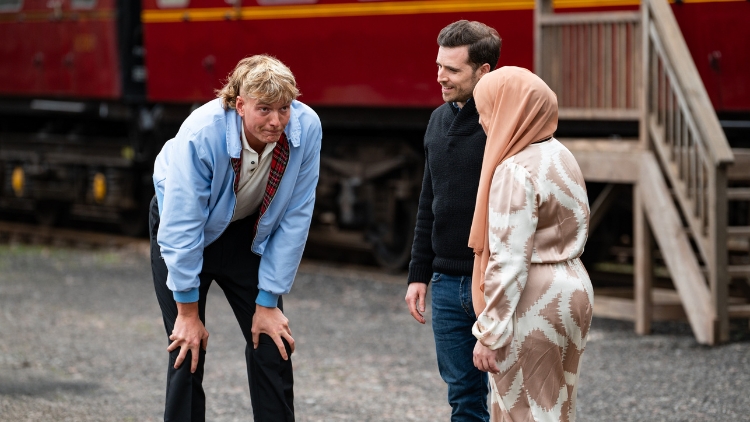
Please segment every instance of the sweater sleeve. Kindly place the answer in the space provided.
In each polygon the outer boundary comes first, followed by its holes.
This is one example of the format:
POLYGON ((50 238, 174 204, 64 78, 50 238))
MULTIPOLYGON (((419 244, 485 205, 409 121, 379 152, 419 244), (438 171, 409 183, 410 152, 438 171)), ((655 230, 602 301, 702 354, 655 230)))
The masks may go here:
POLYGON ((416 282, 420 282, 428 284, 432 276, 432 264, 435 254, 432 245, 432 233, 434 221, 434 217, 432 209, 433 199, 432 181, 429 164, 429 151, 425 144, 425 164, 422 188, 419 201, 412 249, 411 260, 409 266, 408 283, 416 282))

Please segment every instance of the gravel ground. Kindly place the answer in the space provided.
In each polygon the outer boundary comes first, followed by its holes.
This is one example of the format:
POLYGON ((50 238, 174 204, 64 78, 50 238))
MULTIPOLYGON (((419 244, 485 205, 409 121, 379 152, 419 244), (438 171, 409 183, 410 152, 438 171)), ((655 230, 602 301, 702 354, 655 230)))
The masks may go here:
MULTIPOLYGON (((161 420, 167 358, 163 326, 154 295, 148 260, 142 250, 112 252, 1 246, 0 251, 0 421, 153 421, 161 420)), ((380 274, 374 269, 308 261, 302 265, 293 292, 284 301, 298 347, 294 355, 296 408, 299 421, 447 421, 451 410, 445 401, 446 388, 437 372, 431 328, 415 323, 404 309, 405 277, 380 274)), ((595 318, 584 360, 578 399, 579 421, 727 421, 750 420, 750 338, 746 322, 735 331, 733 343, 711 349, 696 344, 686 324, 657 324, 653 336, 639 337, 632 334, 633 324, 595 318)), ((244 365, 244 340, 219 287, 214 285, 209 295, 207 328, 211 334, 205 377, 208 421, 243 421, 252 419, 244 365)))

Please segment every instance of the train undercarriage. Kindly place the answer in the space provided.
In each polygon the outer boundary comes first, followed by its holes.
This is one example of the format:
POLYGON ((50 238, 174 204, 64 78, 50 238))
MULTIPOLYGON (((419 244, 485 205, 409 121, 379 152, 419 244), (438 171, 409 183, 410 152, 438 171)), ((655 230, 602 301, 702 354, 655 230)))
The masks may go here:
MULTIPOLYGON (((148 204, 153 194, 151 176, 154 158, 165 141, 175 133, 194 105, 130 105, 102 102, 79 102, 39 99, 6 101, 1 104, 0 129, 0 212, 30 216, 41 225, 64 225, 71 221, 95 222, 118 228, 124 234, 136 236, 146 233, 148 204)), ((403 268, 409 260, 423 167, 422 126, 429 119, 429 110, 363 110, 323 109, 321 115, 325 128, 316 205, 310 236, 311 245, 358 250, 372 255, 378 264, 392 270, 403 268)))
MULTIPOLYGON (((153 194, 151 176, 154 157, 195 105, 131 105, 109 102, 73 102, 48 100, 5 100, 0 105, 0 212, 31 216, 41 225, 65 225, 69 220, 104 223, 128 235, 146 234, 148 204, 153 194)), ((329 248, 369 254, 380 267, 395 271, 404 268, 409 262, 424 164, 422 137, 431 109, 316 108, 323 123, 324 131, 317 198, 309 240, 310 248, 329 248)), ((604 221, 591 235, 590 244, 597 245, 585 257, 591 267, 596 263, 625 262, 630 245, 631 215, 620 215, 604 221)), ((558 131, 558 137, 636 137, 638 128, 634 123, 563 122, 558 131)), ((748 131, 738 131, 731 122, 727 125, 733 145, 745 147, 748 131)), ((605 186, 591 185, 591 203, 605 186)), ((631 209, 627 202, 613 209, 631 209)))
POLYGON ((144 127, 144 119, 139 117, 138 109, 117 103, 97 102, 38 100, 5 101, 1 106, 3 112, 0 118, 0 156, 1 172, 0 210, 31 215, 42 225, 64 224, 68 219, 116 224, 124 234, 134 235, 145 233, 146 222, 144 208, 153 194, 150 177, 157 135, 153 125, 144 127))

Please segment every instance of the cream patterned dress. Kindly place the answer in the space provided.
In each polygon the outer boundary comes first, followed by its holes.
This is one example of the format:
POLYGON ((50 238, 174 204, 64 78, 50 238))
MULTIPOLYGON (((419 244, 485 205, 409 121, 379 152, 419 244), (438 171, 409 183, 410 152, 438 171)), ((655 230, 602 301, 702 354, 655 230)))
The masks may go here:
POLYGON ((485 297, 487 305, 473 328, 474 335, 485 345, 498 352, 499 374, 490 374, 492 421, 575 421, 576 391, 580 363, 592 317, 593 291, 589 277, 579 258, 586 242, 589 218, 589 209, 585 185, 579 166, 570 152, 557 139, 530 145, 498 166, 494 174, 489 195, 489 243, 490 257, 485 280, 485 297))

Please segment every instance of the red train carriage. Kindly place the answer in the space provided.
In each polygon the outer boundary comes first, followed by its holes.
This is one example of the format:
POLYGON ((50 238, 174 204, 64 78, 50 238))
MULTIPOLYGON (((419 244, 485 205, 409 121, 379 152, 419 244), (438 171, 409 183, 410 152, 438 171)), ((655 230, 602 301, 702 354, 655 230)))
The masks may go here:
POLYGON ((116 13, 113 0, 105 1, 75 0, 68 1, 26 0, 26 1, 0 1, 0 38, 4 40, 0 45, 0 56, 4 60, 0 70, 0 92, 5 96, 28 96, 111 99, 115 100, 121 97, 121 86, 117 34, 116 13))
POLYGON ((447 23, 459 19, 481 20, 498 28, 505 39, 521 42, 507 42, 503 51, 503 61, 528 67, 532 64, 533 2, 481 1, 390 1, 386 2, 333 0, 305 1, 272 0, 244 1, 241 7, 229 7, 225 0, 166 1, 169 5, 178 3, 186 8, 171 10, 160 7, 161 0, 143 1, 143 25, 148 51, 149 81, 148 98, 155 101, 201 101, 211 97, 219 79, 230 71, 239 59, 248 54, 270 53, 287 63, 297 76, 305 101, 318 106, 404 107, 434 107, 441 101, 435 78, 436 35, 447 23), (182 58, 173 61, 175 54, 182 58))
MULTIPOLYGON (((272 54, 288 64, 297 77, 305 101, 320 113, 326 133, 313 235, 354 247, 373 250, 382 264, 394 267, 404 265, 409 255, 411 225, 421 182, 421 137, 431 110, 442 102, 435 78, 436 35, 443 26, 458 19, 479 20, 497 28, 504 40, 500 64, 533 67, 533 0, 423 0, 379 1, 329 0, 167 0, 120 1, 110 0, 0 0, 0 172, 3 176, 0 208, 32 210, 48 224, 63 215, 116 222, 130 232, 143 227, 144 204, 152 194, 150 174, 154 155, 193 106, 206 101, 241 57, 261 53, 272 54)), ((687 1, 672 6, 716 110, 723 116, 750 121, 750 51, 744 46, 750 39, 750 4, 746 1, 687 1)), ((560 0, 555 4, 560 12, 638 8, 637 0, 560 0)))
POLYGON ((0 5, 0 141, 0 160, 2 183, 0 194, 0 209, 34 212, 41 221, 49 224, 66 215, 89 219, 121 222, 127 232, 143 228, 142 203, 153 191, 142 179, 149 170, 152 151, 148 144, 153 142, 147 127, 138 120, 139 110, 145 110, 145 69, 142 65, 140 6, 137 2, 106 0, 1 0, 0 5))

